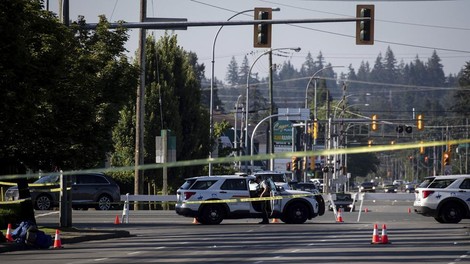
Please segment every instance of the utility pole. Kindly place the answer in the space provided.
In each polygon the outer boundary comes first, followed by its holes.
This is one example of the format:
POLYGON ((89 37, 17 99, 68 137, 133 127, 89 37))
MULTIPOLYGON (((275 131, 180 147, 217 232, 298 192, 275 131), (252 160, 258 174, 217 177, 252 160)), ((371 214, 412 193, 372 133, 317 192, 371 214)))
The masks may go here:
MULTIPOLYGON (((270 116, 274 116, 273 87, 273 71, 272 54, 272 50, 270 47, 269 56, 268 54, 269 60, 269 88, 270 108, 270 113, 269 111, 270 116)), ((269 120, 269 138, 268 142, 269 146, 269 154, 270 154, 274 153, 273 132, 273 121, 271 117, 269 120)), ((273 171, 274 169, 274 159, 271 158, 269 163, 270 165, 270 170, 273 171)))
MULTIPOLYGON (((144 133, 145 99, 145 52, 146 30, 143 28, 141 28, 139 34, 139 51, 140 81, 137 89, 136 106, 136 126, 135 157, 134 180, 134 194, 136 195, 143 194, 143 171, 139 170, 140 165, 144 164, 144 133)), ((141 0, 140 5, 140 21, 144 23, 146 16, 146 0, 141 0)), ((137 203, 135 207, 134 205, 134 210, 138 210, 140 209, 137 203)))

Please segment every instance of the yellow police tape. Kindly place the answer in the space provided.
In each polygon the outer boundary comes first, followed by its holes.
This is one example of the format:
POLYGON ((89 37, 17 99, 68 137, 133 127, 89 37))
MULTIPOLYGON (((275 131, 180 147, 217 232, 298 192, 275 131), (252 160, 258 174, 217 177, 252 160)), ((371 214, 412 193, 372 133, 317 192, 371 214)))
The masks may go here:
MULTIPOLYGON (((331 149, 290 152, 284 152, 268 154, 261 154, 249 156, 247 155, 243 156, 202 159, 178 161, 174 162, 145 164, 137 166, 131 166, 107 168, 73 171, 66 171, 62 172, 64 176, 80 173, 95 172, 113 172, 134 171, 135 169, 142 170, 167 168, 192 166, 212 164, 224 164, 238 162, 244 162, 273 159, 290 159, 293 157, 325 156, 343 154, 353 154, 402 150, 425 147, 430 147, 448 145, 454 145, 470 143, 470 139, 459 139, 444 141, 417 142, 400 144, 388 145, 368 146, 349 148, 331 149)), ((39 173, 29 173, 31 174, 15 175, 4 175, 0 176, 0 179, 13 179, 39 177, 39 173)), ((48 173, 51 175, 58 175, 62 174, 58 172, 48 173)))
POLYGON ((216 203, 231 203, 242 202, 263 201, 276 200, 280 200, 288 198, 296 198, 310 196, 314 196, 314 194, 301 194, 285 196, 276 196, 266 197, 246 198, 236 198, 219 200, 215 200, 197 201, 186 201, 182 203, 191 204, 195 204, 216 203))

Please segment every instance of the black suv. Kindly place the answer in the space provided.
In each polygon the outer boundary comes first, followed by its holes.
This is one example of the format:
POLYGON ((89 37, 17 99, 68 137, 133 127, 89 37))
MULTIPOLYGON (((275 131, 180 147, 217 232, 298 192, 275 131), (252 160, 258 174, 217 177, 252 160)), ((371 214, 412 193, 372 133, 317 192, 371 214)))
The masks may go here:
MULTIPOLYGON (((98 210, 109 210, 115 205, 120 202, 120 188, 112 178, 101 173, 79 173, 81 174, 67 175, 63 177, 70 177, 72 201, 72 207, 76 209, 83 209, 94 208, 98 210)), ((30 186, 31 198, 36 209, 41 210, 48 210, 58 206, 60 194, 59 186, 60 188, 59 175, 48 175, 40 178, 30 186)), ((8 201, 19 199, 18 187, 14 186, 9 188, 5 194, 5 199, 8 201)))

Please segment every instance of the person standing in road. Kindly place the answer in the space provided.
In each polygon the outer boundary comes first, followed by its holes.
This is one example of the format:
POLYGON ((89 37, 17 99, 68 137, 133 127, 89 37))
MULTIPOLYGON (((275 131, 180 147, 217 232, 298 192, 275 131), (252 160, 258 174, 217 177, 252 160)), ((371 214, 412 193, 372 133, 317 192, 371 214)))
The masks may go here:
MULTIPOLYGON (((270 195, 271 190, 270 189, 270 185, 264 180, 262 181, 260 176, 256 176, 256 182, 258 183, 259 197, 261 198, 265 197, 269 197, 270 195)), ((261 201, 261 208, 262 216, 263 220, 258 224, 269 224, 268 210, 268 206, 269 200, 265 200, 267 201, 261 201)))

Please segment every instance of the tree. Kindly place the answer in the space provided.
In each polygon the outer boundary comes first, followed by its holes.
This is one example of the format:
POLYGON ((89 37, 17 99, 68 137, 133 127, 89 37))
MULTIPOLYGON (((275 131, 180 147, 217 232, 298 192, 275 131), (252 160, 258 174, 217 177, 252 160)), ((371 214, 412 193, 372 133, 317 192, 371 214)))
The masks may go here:
POLYGON ((229 85, 234 86, 239 84, 239 71, 238 64, 234 56, 232 58, 227 68, 226 81, 227 81, 229 85))
MULTIPOLYGON (((146 86, 145 127, 145 163, 155 163, 155 137, 159 136, 162 129, 170 130, 172 135, 176 137, 176 157, 178 161, 204 158, 208 155, 211 145, 208 137, 209 129, 209 117, 207 109, 204 109, 200 103, 201 87, 200 79, 202 75, 197 73, 203 66, 198 64, 196 55, 185 51, 177 44, 177 37, 165 34, 158 42, 152 37, 148 37, 146 43, 147 54, 146 59, 146 86)), ((115 131, 114 143, 116 150, 128 151, 135 144, 123 136, 131 126, 130 122, 136 122, 129 118, 129 114, 123 113, 119 125, 115 131)), ((169 179, 169 185, 175 189, 181 182, 183 175, 198 175, 202 173, 202 166, 171 168, 168 173, 175 176, 169 179)), ((155 171, 146 171, 146 177, 148 181, 161 182, 162 176, 160 169, 155 171)), ((127 156, 123 154, 115 153, 116 157, 127 156)), ((131 164, 119 164, 112 164, 118 166, 131 164)), ((130 160, 120 160, 126 162, 130 160)))
POLYGON ((31 0, 24 1, 14 0, 0 2, 2 32, 0 63, 2 75, 0 83, 0 96, 2 100, 0 108, 1 125, 0 140, 3 144, 0 153, 0 160, 11 160, 33 170, 45 170, 90 168, 103 165, 107 153, 112 147, 110 139, 112 128, 117 120, 119 110, 128 102, 137 82, 137 69, 129 64, 124 54, 124 44, 128 37, 124 28, 108 31, 108 24, 105 18, 101 16, 98 28, 94 31, 80 30, 76 24, 68 28, 60 23, 53 13, 43 10, 42 2, 31 0))

